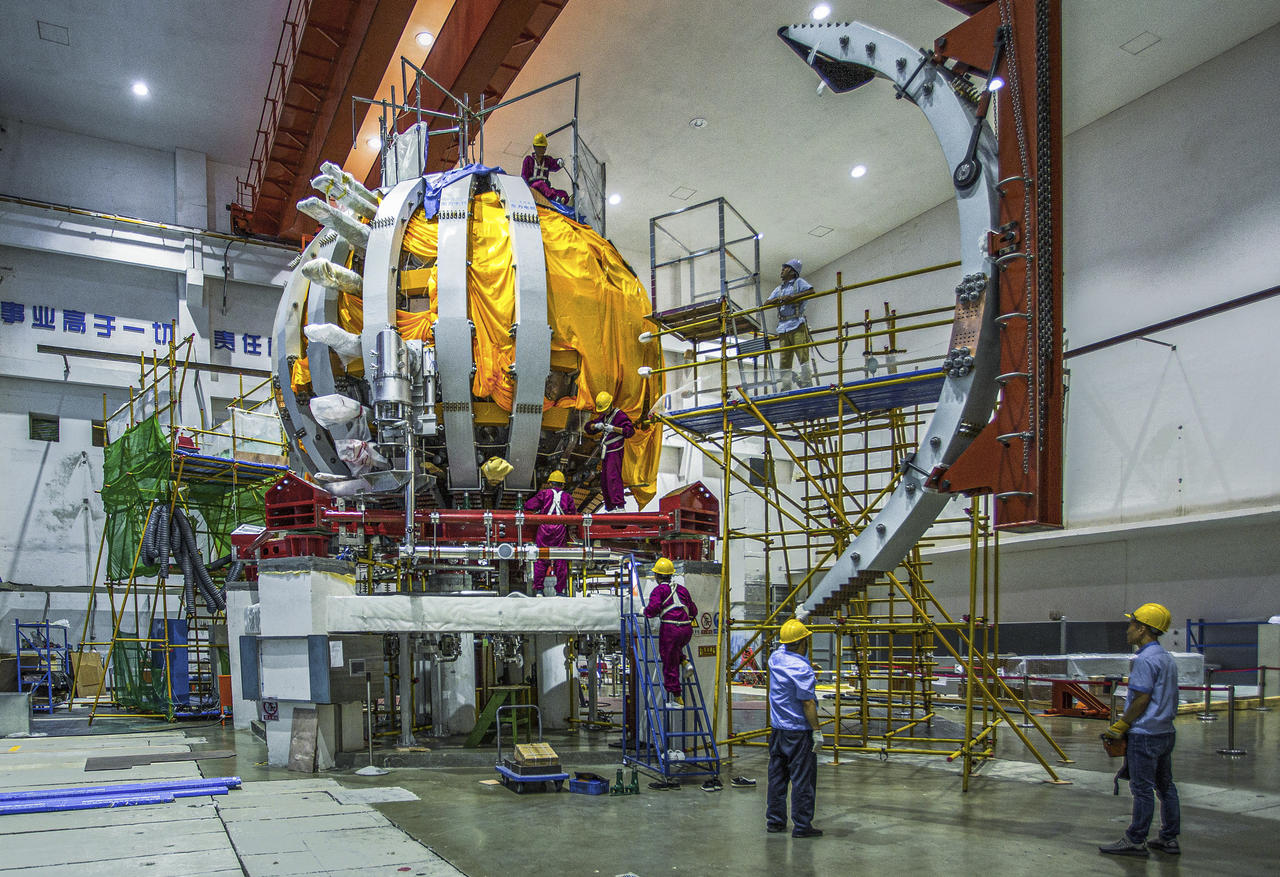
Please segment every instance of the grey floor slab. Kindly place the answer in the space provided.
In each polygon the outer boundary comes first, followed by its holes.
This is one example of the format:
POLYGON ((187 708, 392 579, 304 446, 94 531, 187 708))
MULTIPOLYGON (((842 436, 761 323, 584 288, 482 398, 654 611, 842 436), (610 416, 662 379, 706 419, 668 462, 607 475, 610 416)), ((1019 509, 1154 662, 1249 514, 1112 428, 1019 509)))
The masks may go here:
POLYGON ((144 874, 148 877, 193 877, 207 875, 243 875, 241 864, 230 847, 222 850, 190 852, 171 852, 167 854, 132 857, 81 863, 72 866, 58 864, 16 869, 0 868, 0 874, 21 874, 25 877, 67 877, 68 873, 80 877, 115 877, 144 874))

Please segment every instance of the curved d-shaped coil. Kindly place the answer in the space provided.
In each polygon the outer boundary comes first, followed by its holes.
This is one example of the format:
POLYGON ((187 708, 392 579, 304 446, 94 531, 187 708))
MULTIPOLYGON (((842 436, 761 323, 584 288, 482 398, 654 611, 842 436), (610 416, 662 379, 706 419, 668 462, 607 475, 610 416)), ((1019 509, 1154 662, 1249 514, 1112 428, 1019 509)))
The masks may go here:
POLYGON ((930 473, 955 461, 990 418, 998 392, 999 346, 994 316, 997 271, 984 246, 988 231, 998 225, 998 170, 995 139, 988 127, 976 120, 972 107, 949 86, 949 73, 927 54, 882 31, 855 23, 799 24, 781 28, 777 34, 811 66, 834 91, 848 91, 878 76, 893 82, 897 94, 913 102, 924 113, 938 139, 953 179, 965 182, 957 191, 962 263, 966 294, 959 297, 947 361, 948 375, 921 444, 902 472, 894 491, 872 522, 861 531, 814 589, 797 613, 802 618, 828 611, 833 597, 849 583, 863 576, 892 570, 936 519, 949 497, 925 488, 930 473), (969 160, 970 141, 977 125, 981 125, 973 162, 969 160), (955 173, 963 162, 967 172, 955 173))

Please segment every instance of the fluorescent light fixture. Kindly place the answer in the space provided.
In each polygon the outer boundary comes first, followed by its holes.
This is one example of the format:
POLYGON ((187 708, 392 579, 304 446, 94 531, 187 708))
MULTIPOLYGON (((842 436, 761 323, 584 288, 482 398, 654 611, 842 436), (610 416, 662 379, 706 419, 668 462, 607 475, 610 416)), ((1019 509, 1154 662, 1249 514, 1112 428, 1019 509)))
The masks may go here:
POLYGON ((856 179, 865 176, 867 169, 865 165, 858 164, 851 169, 851 177, 856 179))
POLYGON ((133 83, 131 89, 134 95, 141 97, 147 97, 149 94, 149 88, 145 82, 140 80, 133 83))
POLYGON ((831 6, 825 3, 821 3, 814 7, 811 12, 812 19, 819 21, 825 20, 831 14, 831 6))
POLYGON ((369 137, 366 141, 367 146, 371 149, 376 150, 380 150, 382 147, 382 141, 380 137, 376 135, 369 137))
POLYGON ((622 201, 621 195, 617 193, 614 193, 609 196, 608 201, 610 205, 617 205, 622 201))
POLYGON ((421 31, 416 34, 415 39, 418 46, 425 48, 429 47, 434 43, 435 35, 428 31, 421 31))
POLYGON ((993 76, 989 81, 987 87, 988 91, 992 92, 996 92, 1006 84, 1000 76, 993 76))

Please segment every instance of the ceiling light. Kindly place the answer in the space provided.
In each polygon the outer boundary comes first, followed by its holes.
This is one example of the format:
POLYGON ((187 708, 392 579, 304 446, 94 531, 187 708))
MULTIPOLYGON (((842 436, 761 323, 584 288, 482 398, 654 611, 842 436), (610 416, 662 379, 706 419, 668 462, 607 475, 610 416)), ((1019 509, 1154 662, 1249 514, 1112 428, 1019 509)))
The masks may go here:
POLYGON ((700 117, 695 117, 689 121, 690 128, 701 129, 706 127, 708 123, 707 119, 700 117))
POLYGON ((831 7, 825 3, 816 5, 811 12, 811 16, 814 20, 819 21, 825 20, 831 13, 831 7))
POLYGON ((434 34, 428 31, 421 31, 416 34, 415 39, 416 43, 421 47, 426 48, 431 46, 435 38, 434 34))
POLYGON ((617 193, 609 195, 608 202, 611 205, 618 205, 621 201, 621 195, 617 193))
POLYGON ((149 95, 149 88, 145 82, 141 81, 135 81, 132 86, 132 90, 133 94, 139 97, 145 97, 149 95))
POLYGON ((866 174, 867 170, 866 165, 855 165, 851 170, 851 177, 855 178, 861 178, 866 174))
POLYGON ((1004 86, 1005 82, 1000 76, 993 76, 989 81, 987 87, 988 91, 995 92, 1004 86))
POLYGON ((382 141, 380 137, 375 135, 368 138, 366 141, 367 146, 371 149, 376 150, 381 150, 382 146, 382 141))

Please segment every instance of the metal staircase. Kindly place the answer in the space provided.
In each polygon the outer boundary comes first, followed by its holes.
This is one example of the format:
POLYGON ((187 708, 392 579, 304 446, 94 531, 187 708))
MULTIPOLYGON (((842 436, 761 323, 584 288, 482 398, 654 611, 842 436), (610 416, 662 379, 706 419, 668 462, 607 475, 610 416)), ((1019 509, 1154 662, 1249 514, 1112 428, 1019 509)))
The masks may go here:
POLYGON ((622 630, 624 674, 629 674, 633 683, 624 687, 623 720, 623 762, 659 775, 667 784, 697 777, 719 777, 720 760, 703 694, 688 645, 684 649, 686 660, 682 669, 683 706, 669 706, 662 682, 662 667, 658 650, 658 634, 643 613, 635 561, 630 564, 630 587, 623 592, 622 630))

